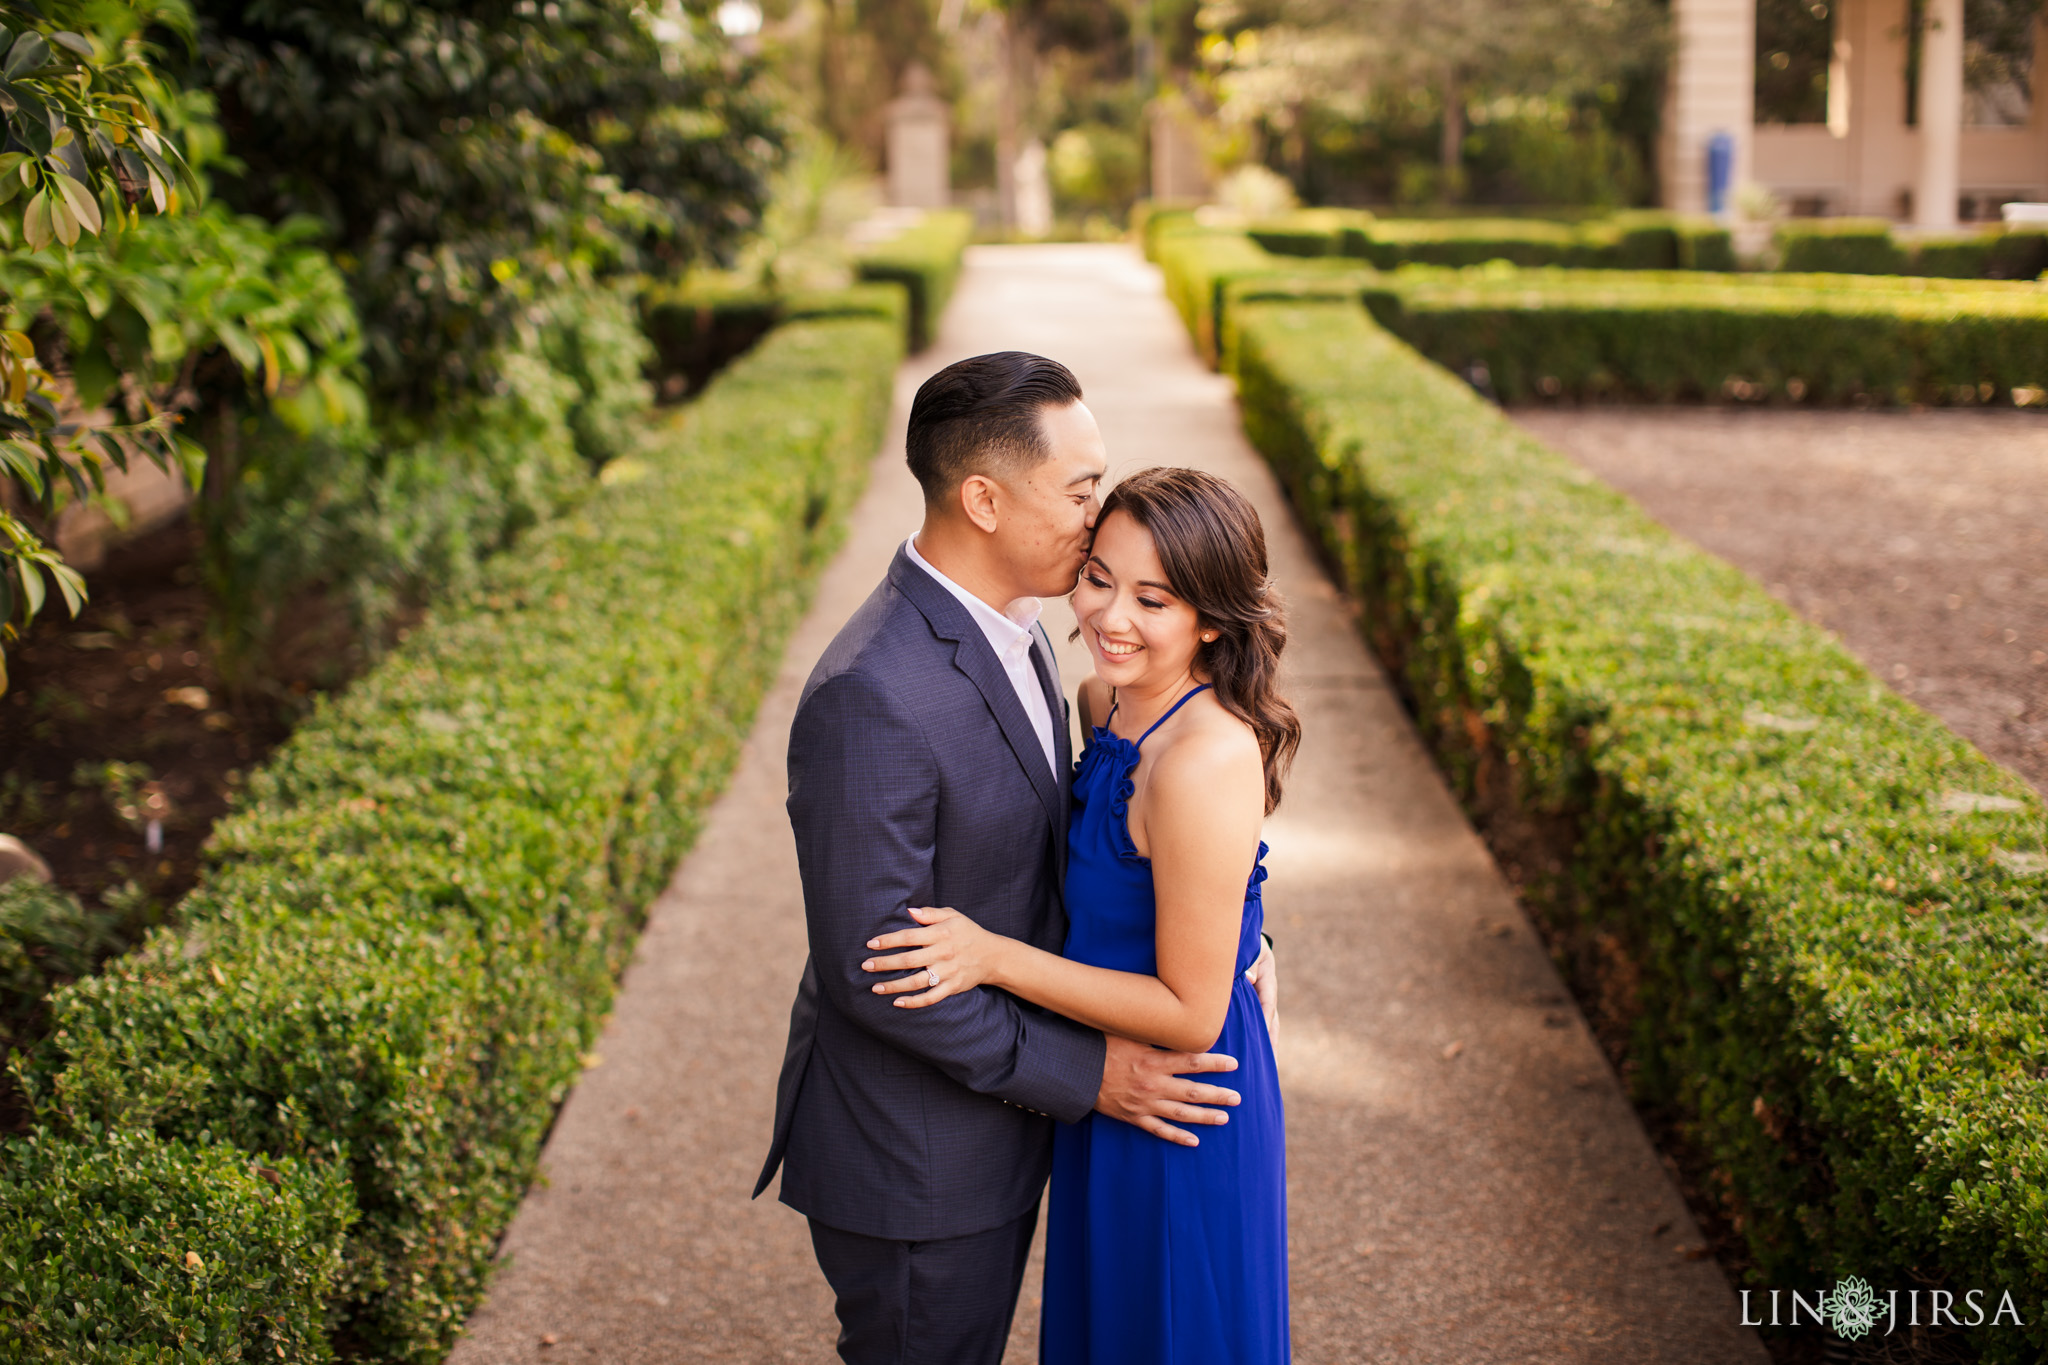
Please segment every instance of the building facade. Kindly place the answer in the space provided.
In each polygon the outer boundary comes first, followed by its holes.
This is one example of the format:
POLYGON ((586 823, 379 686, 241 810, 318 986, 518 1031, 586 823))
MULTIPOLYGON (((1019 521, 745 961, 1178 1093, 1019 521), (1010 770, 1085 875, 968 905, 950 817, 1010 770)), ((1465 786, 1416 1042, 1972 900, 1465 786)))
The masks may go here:
MULTIPOLYGON (((1708 147, 1718 133, 1733 141, 1732 183, 1761 185, 1794 214, 1879 216, 1929 229, 1949 228, 1971 219, 1996 219, 2004 201, 2048 201, 2048 102, 2020 85, 1966 91, 1963 0, 1926 0, 1916 71, 1912 68, 1911 0, 1832 0, 1826 7, 1833 37, 1827 84, 1826 122, 1802 124, 1756 123, 1757 15, 1755 0, 1672 0, 1675 58, 1667 95, 1660 169, 1666 205, 1688 213, 1708 208, 1708 147)), ((2036 20, 2033 52, 2048 58, 2048 23, 2036 20)))

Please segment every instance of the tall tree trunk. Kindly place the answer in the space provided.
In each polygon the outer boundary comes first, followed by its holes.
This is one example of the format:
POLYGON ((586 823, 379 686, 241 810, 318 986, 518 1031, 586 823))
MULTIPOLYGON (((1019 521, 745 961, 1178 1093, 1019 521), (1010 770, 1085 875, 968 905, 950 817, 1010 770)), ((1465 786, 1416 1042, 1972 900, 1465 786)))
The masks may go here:
POLYGON ((1456 66, 1446 68, 1443 91, 1443 115, 1440 146, 1440 163, 1443 199, 1448 202, 1461 198, 1463 189, 1462 146, 1466 128, 1462 80, 1456 66))

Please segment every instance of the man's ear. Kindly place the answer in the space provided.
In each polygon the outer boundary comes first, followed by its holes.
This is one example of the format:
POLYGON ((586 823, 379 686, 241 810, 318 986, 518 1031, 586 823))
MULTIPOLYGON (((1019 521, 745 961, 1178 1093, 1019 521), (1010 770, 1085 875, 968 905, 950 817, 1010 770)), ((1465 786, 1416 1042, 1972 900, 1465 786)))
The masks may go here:
POLYGON ((962 482, 956 494, 962 512, 971 523, 984 532, 994 534, 999 524, 998 501, 1000 489, 996 481, 986 475, 970 474, 962 482))

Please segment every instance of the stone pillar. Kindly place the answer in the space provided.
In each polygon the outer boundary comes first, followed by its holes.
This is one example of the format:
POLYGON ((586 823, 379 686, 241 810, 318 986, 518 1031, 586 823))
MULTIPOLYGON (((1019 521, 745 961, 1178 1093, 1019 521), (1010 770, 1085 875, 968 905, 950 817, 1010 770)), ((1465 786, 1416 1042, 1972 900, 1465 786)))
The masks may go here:
POLYGON ((1957 224, 1964 81, 1964 0, 1926 0, 1926 26, 1923 31, 1917 105, 1920 150, 1919 173, 1913 196, 1914 225, 1930 229, 1953 229, 1957 224))
POLYGON ((1682 213, 1704 213, 1707 209, 1708 147, 1717 133, 1733 139, 1732 185, 1738 188, 1751 180, 1754 113, 1755 0, 1672 0, 1672 23, 1675 51, 1667 93, 1660 168, 1664 206, 1682 213))
POLYGON ((1200 202, 1207 200, 1211 189, 1192 114, 1178 97, 1170 96, 1155 100, 1150 107, 1151 199, 1160 204, 1200 202))
POLYGON ((913 63, 903 75, 903 94, 885 106, 887 203, 899 207, 938 208, 950 204, 950 163, 949 112, 946 103, 935 94, 932 76, 922 65, 913 63))

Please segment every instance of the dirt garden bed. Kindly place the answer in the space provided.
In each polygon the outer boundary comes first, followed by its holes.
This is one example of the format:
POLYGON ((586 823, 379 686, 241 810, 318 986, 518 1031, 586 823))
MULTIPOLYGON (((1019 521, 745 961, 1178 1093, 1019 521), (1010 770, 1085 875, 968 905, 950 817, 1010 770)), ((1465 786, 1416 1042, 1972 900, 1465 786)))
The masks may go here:
POLYGON ((2048 422, 2032 413, 1987 411, 1857 412, 1628 407, 1513 409, 1515 421, 1637 501, 1658 521, 1757 578, 1785 603, 1839 636, 1874 672, 2044 792, 2048 792, 2048 422))

